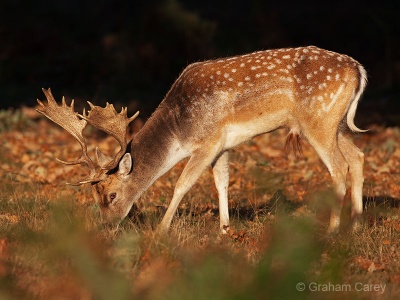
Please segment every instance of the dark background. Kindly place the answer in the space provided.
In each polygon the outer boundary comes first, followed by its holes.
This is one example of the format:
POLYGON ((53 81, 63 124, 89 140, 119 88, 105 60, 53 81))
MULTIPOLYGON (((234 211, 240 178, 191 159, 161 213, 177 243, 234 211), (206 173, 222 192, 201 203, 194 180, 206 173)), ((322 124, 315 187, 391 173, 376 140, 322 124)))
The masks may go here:
POLYGON ((173 82, 186 65, 192 62, 265 49, 294 46, 313 45, 350 55, 364 65, 369 75, 369 85, 359 108, 358 121, 365 124, 374 122, 386 125, 400 125, 399 109, 400 79, 400 10, 396 1, 263 1, 259 0, 237 1, 154 0, 136 1, 88 0, 32 1, 13 0, 0 2, 0 108, 36 105, 36 98, 44 99, 41 87, 51 87, 57 100, 63 95, 80 100, 89 100, 99 105, 106 101, 122 103, 136 103, 145 117, 159 104, 173 82))

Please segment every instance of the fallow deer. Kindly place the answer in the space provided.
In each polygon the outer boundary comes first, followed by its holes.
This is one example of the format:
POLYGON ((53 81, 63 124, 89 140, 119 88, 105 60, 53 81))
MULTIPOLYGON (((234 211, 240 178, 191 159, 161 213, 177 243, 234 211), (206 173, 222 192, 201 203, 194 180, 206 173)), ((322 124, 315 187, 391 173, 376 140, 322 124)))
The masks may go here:
POLYGON ((186 157, 191 157, 176 184, 172 200, 160 225, 161 231, 165 232, 169 228, 180 201, 206 168, 211 165, 219 198, 220 228, 223 234, 229 227, 228 200, 228 149, 256 136, 280 128, 288 128, 288 141, 296 143, 300 137, 306 139, 313 146, 330 173, 338 201, 332 211, 328 232, 338 231, 343 198, 346 191, 346 177, 349 171, 351 182, 352 216, 356 221, 362 213, 363 153, 343 134, 344 124, 354 132, 363 132, 353 124, 356 109, 367 82, 366 72, 362 65, 350 57, 312 46, 262 51, 226 58, 194 63, 185 68, 159 106, 132 140, 128 144, 126 129, 135 116, 128 119, 126 109, 118 114, 110 103, 104 109, 89 102, 91 109, 88 113, 78 114, 74 112, 73 101, 69 107, 63 98, 61 106, 57 104, 49 90, 44 90, 48 103, 39 102, 38 111, 61 126, 76 138, 82 147, 82 155, 80 159, 65 164, 86 164, 90 171, 89 176, 76 184, 91 183, 94 197, 100 206, 104 221, 117 225, 126 217, 132 206, 146 189, 157 179, 186 157), (120 143, 121 148, 117 155, 110 161, 96 148, 99 170, 87 154, 86 142, 81 132, 88 123, 113 136, 120 143))

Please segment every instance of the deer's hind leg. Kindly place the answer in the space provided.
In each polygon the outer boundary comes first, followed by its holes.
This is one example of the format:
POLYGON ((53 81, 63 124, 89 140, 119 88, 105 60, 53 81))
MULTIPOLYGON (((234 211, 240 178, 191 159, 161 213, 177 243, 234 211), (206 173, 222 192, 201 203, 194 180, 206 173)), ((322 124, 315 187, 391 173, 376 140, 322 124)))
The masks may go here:
POLYGON ((351 214, 353 221, 353 229, 357 229, 359 226, 359 219, 361 215, 363 210, 362 193, 363 183, 364 179, 363 174, 364 154, 348 139, 339 132, 338 139, 338 143, 339 147, 345 158, 349 166, 349 170, 351 182, 351 197, 352 201, 351 214))
POLYGON ((333 206, 330 219, 330 223, 328 229, 328 233, 334 233, 338 232, 340 224, 340 218, 343 205, 343 199, 346 193, 346 178, 348 171, 348 163, 338 145, 338 133, 327 130, 322 130, 319 128, 313 131, 309 130, 303 133, 307 139, 314 148, 325 165, 328 169, 332 178, 337 201, 333 206))

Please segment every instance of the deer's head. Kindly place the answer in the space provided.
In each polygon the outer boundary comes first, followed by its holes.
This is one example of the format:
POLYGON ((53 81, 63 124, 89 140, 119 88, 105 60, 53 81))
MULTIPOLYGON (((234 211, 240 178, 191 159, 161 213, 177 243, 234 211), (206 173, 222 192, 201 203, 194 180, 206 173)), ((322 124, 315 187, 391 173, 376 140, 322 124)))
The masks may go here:
POLYGON ((129 123, 133 121, 137 116, 139 112, 129 118, 127 116, 127 109, 123 108, 121 112, 117 113, 112 104, 107 103, 105 108, 95 106, 89 102, 91 110, 87 113, 79 114, 74 111, 74 99, 68 107, 63 96, 61 105, 58 105, 53 96, 50 89, 42 89, 47 99, 47 104, 37 100, 40 107, 36 110, 59 125, 71 134, 79 143, 82 149, 82 154, 80 158, 74 161, 67 162, 57 159, 62 163, 69 165, 80 164, 85 164, 89 169, 89 175, 84 179, 75 183, 67 183, 71 185, 81 185, 87 183, 91 184, 93 196, 97 202, 101 210, 103 221, 114 225, 119 223, 128 213, 132 204, 132 196, 133 192, 127 182, 130 176, 132 168, 132 162, 131 153, 125 153, 128 145, 127 138, 127 130, 129 123), (86 140, 83 135, 83 131, 88 123, 114 137, 120 145, 120 150, 113 158, 109 158, 96 147, 96 155, 98 167, 88 156, 86 140))

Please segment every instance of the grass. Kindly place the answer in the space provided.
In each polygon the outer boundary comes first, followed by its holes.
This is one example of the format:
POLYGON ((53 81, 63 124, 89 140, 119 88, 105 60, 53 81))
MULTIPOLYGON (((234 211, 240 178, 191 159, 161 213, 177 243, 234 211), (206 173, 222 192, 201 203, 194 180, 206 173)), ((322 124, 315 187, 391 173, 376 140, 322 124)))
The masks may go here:
POLYGON ((89 204, 79 204, 67 197, 56 197, 49 202, 50 195, 43 195, 39 186, 19 183, 17 187, 4 189, 1 194, 0 261, 0 298, 5 299, 183 299, 280 299, 284 298, 309 299, 327 299, 341 297, 345 299, 392 299, 400 294, 399 281, 400 266, 398 249, 400 237, 397 209, 383 205, 367 207, 366 222, 357 234, 344 233, 330 237, 325 236, 321 221, 316 216, 319 210, 310 204, 304 212, 300 212, 289 205, 287 199, 275 195, 273 208, 260 209, 252 219, 233 213, 233 231, 226 236, 218 235, 218 216, 209 213, 193 214, 193 210, 182 210, 174 221, 169 235, 164 237, 157 236, 154 229, 162 218, 162 212, 144 208, 138 219, 124 221, 116 233, 99 226, 94 206, 89 204), (355 290, 357 283, 385 286, 385 293, 355 290), (353 290, 337 291, 322 291, 329 284, 344 289, 348 284, 353 290), (302 292, 296 289, 297 283, 304 283, 306 287, 302 292))

